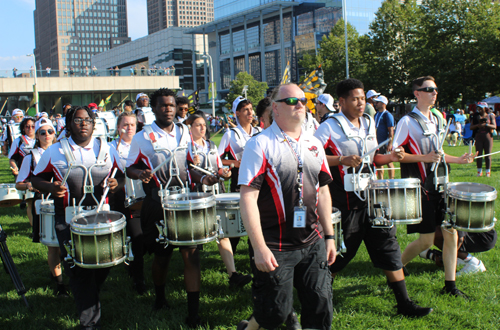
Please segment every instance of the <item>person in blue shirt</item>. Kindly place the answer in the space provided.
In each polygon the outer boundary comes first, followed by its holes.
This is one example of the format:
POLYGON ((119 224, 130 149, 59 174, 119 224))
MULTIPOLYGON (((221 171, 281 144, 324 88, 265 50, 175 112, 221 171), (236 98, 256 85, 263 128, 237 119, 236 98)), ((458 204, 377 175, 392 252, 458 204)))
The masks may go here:
MULTIPOLYGON (((392 142, 394 135, 394 117, 390 112, 385 109, 388 103, 388 99, 384 95, 379 95, 373 99, 377 112, 374 117, 376 128, 377 140, 379 144, 390 138, 389 143, 379 149, 379 153, 382 154, 391 153, 392 149, 392 142)), ((388 164, 389 169, 388 171, 389 179, 394 179, 395 173, 393 162, 388 164)), ((377 179, 383 179, 384 173, 383 166, 379 167, 381 168, 377 168, 377 179)))
POLYGON ((454 114, 455 120, 461 124, 461 127, 463 127, 465 126, 466 116, 464 114, 463 110, 458 109, 456 114, 454 114))

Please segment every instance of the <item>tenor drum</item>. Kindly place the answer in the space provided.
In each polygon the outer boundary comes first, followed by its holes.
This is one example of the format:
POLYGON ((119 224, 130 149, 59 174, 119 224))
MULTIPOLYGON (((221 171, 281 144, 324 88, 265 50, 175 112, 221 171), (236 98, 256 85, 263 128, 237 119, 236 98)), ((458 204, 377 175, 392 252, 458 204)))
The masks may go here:
POLYGON ((27 190, 25 191, 24 192, 24 196, 25 200, 31 199, 35 197, 35 193, 36 192, 27 190))
POLYGON ((240 193, 226 193, 224 194, 215 195, 216 201, 216 211, 220 218, 224 237, 240 237, 248 235, 241 219, 239 201, 240 203, 240 193))
POLYGON ((422 221, 421 198, 421 193, 420 180, 415 178, 409 178, 405 179, 374 180, 370 184, 368 197, 369 201, 368 213, 371 219, 377 219, 382 218, 391 224, 417 224, 422 221))
POLYGON ((124 215, 118 212, 110 211, 101 211, 98 213, 91 211, 76 216, 72 219, 70 224, 71 236, 71 248, 70 254, 75 264, 83 268, 104 268, 113 266, 119 264, 125 260, 128 250, 126 234, 126 220, 124 215))
POLYGON ((15 184, 0 184, 0 207, 10 207, 21 203, 23 199, 23 194, 15 188, 15 184))
POLYGON ((130 208, 132 210, 137 210, 141 208, 142 204, 142 200, 146 197, 141 180, 133 180, 127 177, 126 176, 125 183, 125 190, 126 194, 125 205, 126 208, 130 208))
POLYGON ((95 137, 102 137, 107 138, 108 134, 108 132, 106 124, 103 118, 96 118, 95 120, 93 134, 91 134, 95 137))
POLYGON ((56 234, 55 229, 55 215, 54 200, 45 200, 40 203, 40 213, 39 217, 40 221, 40 242, 45 245, 51 247, 59 247, 59 245, 56 234))
POLYGON ((115 113, 112 111, 106 111, 102 112, 98 112, 97 114, 98 118, 104 119, 104 121, 106 125, 108 133, 110 137, 114 137, 117 133, 116 128, 117 130, 117 119, 115 113))
POLYGON ((345 253, 346 251, 346 247, 344 243, 342 229, 341 215, 341 211, 334 207, 332 209, 331 221, 332 219, 332 224, 334 228, 334 237, 336 245, 336 248, 337 254, 345 253))
POLYGON ((207 193, 186 193, 184 194, 177 194, 166 196, 162 203, 165 220, 163 229, 163 233, 168 243, 181 246, 203 244, 213 241, 217 238, 218 226, 216 218, 215 199, 214 195, 207 193))
POLYGON ((477 183, 469 183, 459 182, 457 183, 449 183, 446 190, 447 212, 450 216, 451 223, 454 228, 461 231, 472 232, 484 232, 489 231, 494 228, 496 220, 494 216, 494 204, 497 197, 497 192, 495 188, 488 185, 477 183))

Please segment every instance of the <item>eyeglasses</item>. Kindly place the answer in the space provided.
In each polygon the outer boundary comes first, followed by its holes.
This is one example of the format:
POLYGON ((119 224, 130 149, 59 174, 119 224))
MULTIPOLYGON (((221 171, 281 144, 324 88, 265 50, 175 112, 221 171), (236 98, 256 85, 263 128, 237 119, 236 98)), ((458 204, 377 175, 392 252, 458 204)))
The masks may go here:
POLYGON ((80 118, 74 118, 73 120, 75 124, 79 125, 83 123, 83 122, 88 125, 91 125, 93 123, 93 119, 91 118, 84 118, 86 119, 80 118))
POLYGON ((303 98, 302 98, 291 97, 282 99, 274 101, 277 102, 283 102, 288 105, 297 105, 299 101, 304 105, 307 103, 307 98, 303 97, 303 98))
POLYGON ((427 92, 427 93, 431 93, 435 91, 436 91, 437 94, 438 92, 438 88, 436 87, 426 87, 422 88, 416 90, 418 91, 427 92))
POLYGON ((48 133, 50 135, 54 134, 56 132, 52 129, 47 129, 49 130, 40 130, 39 132, 41 136, 45 136, 48 133))
POLYGON ((33 125, 26 125, 25 128, 29 129, 33 129, 36 127, 33 125))

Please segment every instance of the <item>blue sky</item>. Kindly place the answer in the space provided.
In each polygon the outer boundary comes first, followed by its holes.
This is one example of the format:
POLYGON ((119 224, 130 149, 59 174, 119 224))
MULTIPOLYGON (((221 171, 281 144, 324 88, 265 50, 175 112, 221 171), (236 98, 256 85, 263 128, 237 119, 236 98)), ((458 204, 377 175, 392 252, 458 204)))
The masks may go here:
MULTIPOLYGON (((14 66, 19 70, 28 70, 33 63, 33 59, 25 55, 32 53, 35 46, 33 12, 35 8, 35 0, 0 0, 0 11, 2 15, 0 22, 0 71, 7 70, 11 71, 14 66)), ((147 19, 146 0, 127 0, 128 27, 129 35, 133 40, 147 35, 147 19)))

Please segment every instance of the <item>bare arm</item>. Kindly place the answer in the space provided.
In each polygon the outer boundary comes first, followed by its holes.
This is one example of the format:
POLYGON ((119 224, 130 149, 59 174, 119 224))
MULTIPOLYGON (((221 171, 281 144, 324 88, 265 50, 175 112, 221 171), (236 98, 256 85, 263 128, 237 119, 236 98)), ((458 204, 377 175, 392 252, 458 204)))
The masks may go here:
MULTIPOLYGON (((319 221, 323 228, 324 235, 334 235, 334 230, 332 224, 331 216, 332 210, 331 197, 328 185, 320 187, 319 192, 317 209, 319 217, 319 221)), ((332 265, 334 263, 336 256, 336 252, 335 241, 331 239, 326 239, 325 241, 328 265, 332 265)))

